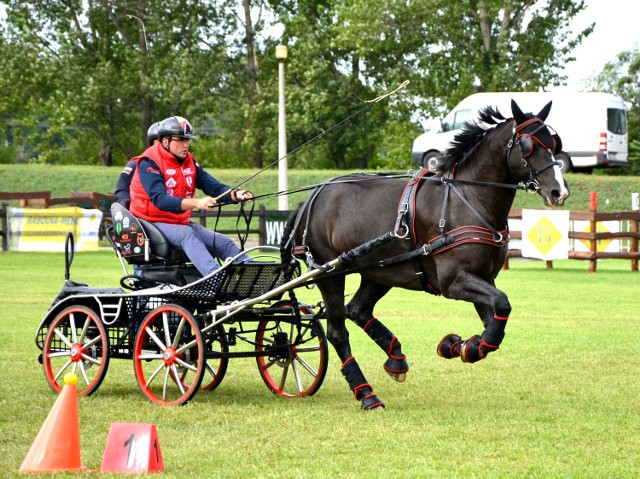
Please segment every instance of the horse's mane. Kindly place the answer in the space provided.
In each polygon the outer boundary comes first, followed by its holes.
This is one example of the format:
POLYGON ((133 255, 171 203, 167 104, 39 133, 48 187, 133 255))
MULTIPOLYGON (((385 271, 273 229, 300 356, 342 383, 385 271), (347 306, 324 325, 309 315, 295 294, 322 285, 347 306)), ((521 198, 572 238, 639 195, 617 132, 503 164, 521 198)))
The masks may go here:
POLYGON ((475 151, 482 143, 482 141, 494 131, 496 126, 503 123, 507 120, 495 106, 489 106, 478 110, 478 116, 479 120, 486 125, 482 126, 477 122, 473 121, 468 121, 464 123, 461 132, 456 134, 448 149, 444 153, 439 167, 445 172, 451 171, 455 165, 462 166, 472 156, 475 151))

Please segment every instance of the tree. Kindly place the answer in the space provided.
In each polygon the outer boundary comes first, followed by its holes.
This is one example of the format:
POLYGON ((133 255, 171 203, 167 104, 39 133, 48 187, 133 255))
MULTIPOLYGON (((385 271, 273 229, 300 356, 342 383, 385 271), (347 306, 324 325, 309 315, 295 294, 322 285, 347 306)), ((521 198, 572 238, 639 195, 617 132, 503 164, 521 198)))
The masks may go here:
POLYGON ((409 152, 421 117, 442 114, 462 98, 476 91, 538 89, 563 82, 558 66, 571 59, 570 52, 590 31, 571 32, 569 22, 586 4, 581 0, 472 0, 464 3, 441 0, 172 0, 50 0, 46 2, 5 0, 7 21, 2 31, 0 60, 16 69, 0 78, 6 97, 0 100, 0 112, 13 136, 32 149, 40 161, 93 161, 98 155, 102 164, 121 163, 141 150, 143 136, 151 122, 178 113, 192 120, 201 139, 192 146, 198 158, 226 166, 259 166, 277 156, 277 67, 273 49, 277 43, 288 44, 287 89, 288 144, 292 150, 320 134, 320 138, 290 157, 292 167, 383 168, 409 165, 409 152), (366 102, 395 88, 408 79, 409 86, 375 105, 366 102), (285 27, 282 36, 274 39, 271 27, 278 22, 285 27))

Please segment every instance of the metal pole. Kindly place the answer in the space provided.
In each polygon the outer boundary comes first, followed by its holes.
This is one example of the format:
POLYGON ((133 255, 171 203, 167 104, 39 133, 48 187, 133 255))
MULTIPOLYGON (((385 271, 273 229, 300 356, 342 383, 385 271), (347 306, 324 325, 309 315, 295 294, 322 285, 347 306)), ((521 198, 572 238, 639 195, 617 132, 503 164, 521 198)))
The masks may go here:
MULTIPOLYGON (((278 186, 279 191, 286 191, 288 188, 288 167, 286 155, 287 155, 286 132, 285 103, 284 80, 284 63, 288 55, 287 47, 279 44, 276 48, 276 57, 279 62, 279 101, 278 140, 279 148, 278 157, 279 161, 278 163, 279 167, 278 186)), ((283 211, 288 210, 288 195, 281 195, 279 197, 278 210, 283 211)))

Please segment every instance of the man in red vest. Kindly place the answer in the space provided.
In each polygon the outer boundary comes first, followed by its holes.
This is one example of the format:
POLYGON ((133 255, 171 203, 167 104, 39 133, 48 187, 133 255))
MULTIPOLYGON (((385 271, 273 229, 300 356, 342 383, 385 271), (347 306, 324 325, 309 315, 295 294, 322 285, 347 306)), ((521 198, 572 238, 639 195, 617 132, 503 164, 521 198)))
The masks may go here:
MULTIPOLYGON (((190 220, 192 209, 205 210, 219 203, 248 200, 254 197, 249 191, 232 188, 218 181, 203 169, 195 160, 189 150, 190 141, 195 138, 191 124, 184 117, 174 116, 161 121, 157 134, 160 142, 149 147, 140 157, 130 187, 131 199, 130 210, 133 215, 154 223, 166 237, 172 246, 182 249, 204 277, 220 268, 214 257, 225 259, 239 255, 242 250, 227 236, 214 232, 190 220), (195 198, 195 189, 200 189, 209 196, 195 198)), ((243 254, 236 259, 242 261, 249 258, 243 254)))

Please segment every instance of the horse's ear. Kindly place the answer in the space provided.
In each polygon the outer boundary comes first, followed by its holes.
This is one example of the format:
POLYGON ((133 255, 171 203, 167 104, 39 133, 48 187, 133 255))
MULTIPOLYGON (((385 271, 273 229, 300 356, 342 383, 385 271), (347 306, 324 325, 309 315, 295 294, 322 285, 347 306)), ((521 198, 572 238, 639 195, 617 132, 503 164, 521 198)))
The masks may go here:
POLYGON ((512 98, 511 103, 511 109, 514 119, 518 125, 522 123, 527 120, 526 116, 521 110, 514 100, 512 98))
POLYGON ((551 101, 546 105, 545 105, 541 111, 536 115, 537 118, 544 122, 546 119, 550 111, 552 105, 552 101, 551 101))

